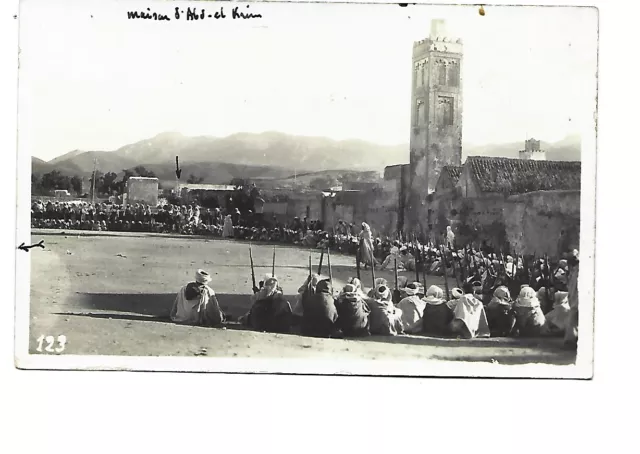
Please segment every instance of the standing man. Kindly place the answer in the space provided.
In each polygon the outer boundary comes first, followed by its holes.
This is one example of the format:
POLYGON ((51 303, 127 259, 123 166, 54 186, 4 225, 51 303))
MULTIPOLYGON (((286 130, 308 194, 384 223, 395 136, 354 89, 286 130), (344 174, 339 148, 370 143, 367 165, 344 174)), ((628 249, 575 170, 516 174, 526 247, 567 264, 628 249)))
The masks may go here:
POLYGON ((579 262, 579 251, 574 248, 568 260, 569 271, 567 287, 568 291, 569 309, 568 321, 565 330, 564 342, 565 346, 573 349, 577 348, 578 334, 578 305, 579 301, 578 288, 579 262))

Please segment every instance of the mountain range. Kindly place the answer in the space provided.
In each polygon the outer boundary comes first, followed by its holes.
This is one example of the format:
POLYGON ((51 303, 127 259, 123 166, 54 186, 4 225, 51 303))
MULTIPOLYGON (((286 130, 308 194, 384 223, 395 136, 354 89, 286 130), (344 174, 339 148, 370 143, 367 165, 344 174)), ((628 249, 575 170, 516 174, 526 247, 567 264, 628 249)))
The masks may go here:
MULTIPOLYGON (((175 177, 175 156, 179 156, 183 181, 191 174, 203 178, 205 183, 228 184, 232 178, 271 179, 286 179, 298 174, 321 175, 330 171, 359 172, 383 171, 385 166, 408 162, 410 147, 406 144, 387 146, 356 140, 337 141, 322 137, 295 136, 277 132, 267 132, 258 134, 239 133, 223 138, 206 136, 190 137, 174 132, 165 132, 151 138, 127 145, 113 151, 98 151, 74 150, 46 162, 36 157, 32 157, 32 172, 41 174, 56 170, 66 175, 90 176, 96 159, 98 170, 105 173, 110 171, 121 174, 123 170, 141 165, 155 173, 161 181, 173 181, 175 177)), ((557 143, 540 143, 550 160, 580 160, 580 137, 570 136, 557 143)), ((478 146, 467 144, 463 146, 463 157, 475 155, 488 156, 518 157, 518 151, 523 148, 524 143, 505 143, 478 146)))

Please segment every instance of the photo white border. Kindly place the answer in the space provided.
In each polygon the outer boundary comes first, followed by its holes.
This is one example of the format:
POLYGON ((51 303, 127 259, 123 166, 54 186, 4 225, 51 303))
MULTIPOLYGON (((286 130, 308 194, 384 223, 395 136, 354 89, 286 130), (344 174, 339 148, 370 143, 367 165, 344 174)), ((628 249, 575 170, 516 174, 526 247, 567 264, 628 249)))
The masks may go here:
MULTIPOLYGON (((581 238, 580 243, 580 310, 579 317, 580 337, 575 365, 556 366, 544 364, 507 365, 471 362, 429 361, 369 361, 337 360, 266 359, 161 357, 46 355, 29 355, 29 306, 22 303, 30 299, 30 271, 30 255, 16 250, 15 347, 15 366, 24 369, 71 370, 112 370, 186 372, 208 372, 302 374, 448 377, 589 378, 593 376, 595 251, 596 167, 596 99, 594 98, 593 124, 586 128, 582 136, 581 238)), ((30 192, 31 156, 17 152, 17 193, 16 245, 30 238, 30 192)), ((422 4, 454 4, 451 2, 416 2, 422 4)), ((488 15, 493 5, 485 6, 488 15)), ((358 3, 389 3, 379 1, 358 3)), ((496 1, 495 6, 502 4, 496 1)))

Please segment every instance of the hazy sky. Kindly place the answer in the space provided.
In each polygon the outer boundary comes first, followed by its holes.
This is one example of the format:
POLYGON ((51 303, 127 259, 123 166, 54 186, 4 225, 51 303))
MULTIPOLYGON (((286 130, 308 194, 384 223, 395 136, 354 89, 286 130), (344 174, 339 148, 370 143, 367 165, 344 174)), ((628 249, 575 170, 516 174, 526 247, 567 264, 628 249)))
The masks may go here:
MULTIPOLYGON (((463 142, 478 144, 524 140, 528 135, 551 142, 585 130, 593 120, 596 90, 597 38, 597 17, 595 9, 557 8, 491 7, 482 18, 475 7, 433 6, 290 4, 253 4, 249 10, 263 14, 263 20, 241 21, 208 19, 196 22, 173 19, 173 2, 72 2, 56 0, 26 0, 21 3, 19 138, 21 151, 47 160, 74 149, 109 150, 170 130, 189 135, 225 136, 239 131, 258 132, 271 130, 339 139, 355 138, 386 144, 408 143, 410 130, 411 51, 413 41, 428 37, 431 19, 446 18, 450 35, 464 39, 463 85, 464 105, 463 142), (172 22, 136 21, 126 19, 126 11, 136 8, 172 14, 172 22)), ((211 13, 223 6, 230 17, 231 3, 179 3, 182 10, 191 5, 211 13)))

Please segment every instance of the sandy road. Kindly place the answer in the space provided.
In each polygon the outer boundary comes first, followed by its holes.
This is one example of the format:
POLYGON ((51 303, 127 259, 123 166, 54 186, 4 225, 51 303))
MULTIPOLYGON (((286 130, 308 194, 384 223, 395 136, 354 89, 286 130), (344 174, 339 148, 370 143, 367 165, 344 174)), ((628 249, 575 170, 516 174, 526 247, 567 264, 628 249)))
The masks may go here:
MULTIPOLYGON (((350 359, 426 359, 478 361, 511 364, 542 362, 550 364, 571 364, 576 355, 561 348, 561 339, 490 339, 470 340, 437 339, 420 336, 373 337, 364 340, 316 339, 293 335, 279 335, 241 330, 232 323, 226 330, 173 325, 166 318, 178 288, 191 279, 196 268, 204 268, 212 274, 214 287, 224 311, 236 318, 248 309, 251 283, 247 243, 215 239, 203 239, 142 234, 138 236, 95 232, 69 232, 65 235, 51 232, 33 231, 32 242, 45 239, 46 250, 33 250, 30 313, 30 352, 36 354, 38 336, 65 334, 67 341, 63 354, 146 356, 194 356, 205 351, 208 357, 350 359)), ((308 250, 277 246, 276 273, 290 302, 308 272, 308 250)), ((341 285, 356 273, 352 257, 332 254, 332 271, 336 285, 341 285)), ((272 246, 254 243, 253 252, 257 279, 271 272, 272 246)), ((376 271, 377 276, 393 281, 393 273, 376 271)), ((321 254, 313 250, 312 259, 315 271, 321 254)), ((429 277, 427 284, 441 283, 442 278, 429 277)), ((372 279, 362 272, 365 285, 372 279)), ((404 273, 411 279, 412 273, 404 273)))

